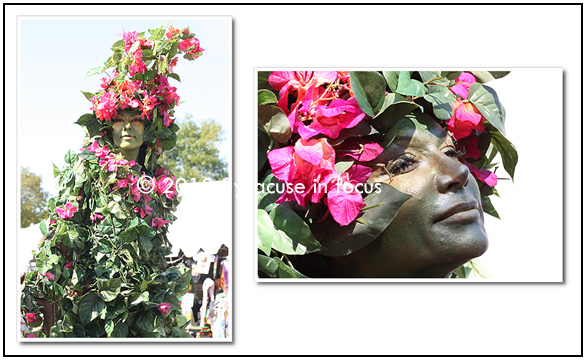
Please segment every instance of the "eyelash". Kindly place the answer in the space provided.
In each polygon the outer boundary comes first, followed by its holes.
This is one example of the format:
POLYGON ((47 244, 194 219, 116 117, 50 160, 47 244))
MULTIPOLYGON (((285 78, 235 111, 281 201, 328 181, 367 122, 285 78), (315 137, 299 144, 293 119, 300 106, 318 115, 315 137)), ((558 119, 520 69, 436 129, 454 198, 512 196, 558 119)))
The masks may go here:
MULTIPOLYGON (((132 119, 131 122, 138 122, 142 120, 139 118, 134 118, 136 119, 132 119)), ((114 122, 123 122, 123 120, 121 119, 114 119, 114 122)))
MULTIPOLYGON (((412 155, 404 154, 397 159, 394 163, 389 166, 388 173, 395 175, 405 173, 415 164, 419 163, 412 155)), ((453 148, 449 148, 444 154, 451 158, 458 159, 465 154, 465 149, 457 150, 453 148)))

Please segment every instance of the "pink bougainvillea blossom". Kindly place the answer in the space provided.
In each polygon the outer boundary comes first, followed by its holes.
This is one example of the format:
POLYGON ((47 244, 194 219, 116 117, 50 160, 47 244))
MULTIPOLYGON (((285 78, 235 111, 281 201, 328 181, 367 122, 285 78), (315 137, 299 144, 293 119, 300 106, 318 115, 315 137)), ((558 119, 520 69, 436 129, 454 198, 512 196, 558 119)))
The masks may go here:
POLYGON ((105 77, 102 78, 101 88, 106 89, 112 84, 115 83, 114 80, 115 78, 119 76, 115 68, 112 73, 112 75, 105 77))
POLYGON ((98 213, 95 213, 97 214, 91 216, 90 218, 92 223, 94 223, 95 220, 99 220, 104 219, 104 216, 98 213))
POLYGON ((48 273, 40 273, 41 276, 45 276, 46 277, 50 280, 51 280, 51 281, 55 279, 55 275, 51 272, 46 272, 48 273))
POLYGON ((140 217, 143 218, 147 215, 152 215, 152 207, 151 207, 147 204, 145 204, 145 209, 144 209, 140 207, 136 207, 134 208, 134 212, 139 214, 140 217))
POLYGON ((348 170, 336 179, 332 181, 329 187, 326 200, 326 204, 334 220, 342 226, 346 226, 356 219, 361 210, 364 206, 363 198, 359 192, 359 186, 362 186, 372 173, 372 168, 356 164, 351 166, 348 170))
POLYGON ((159 228, 170 222, 169 220, 166 220, 162 218, 158 218, 154 217, 152 220, 152 227, 155 228, 155 227, 159 228))
POLYGON ((196 58, 198 57, 197 53, 203 52, 205 49, 201 48, 199 40, 196 38, 192 37, 181 41, 180 42, 178 46, 178 50, 187 52, 185 53, 187 54, 191 54, 196 58))
POLYGON ((268 80, 272 87, 278 91, 279 91, 279 96, 278 105, 286 114, 290 115, 290 109, 287 108, 289 95, 297 94, 294 103, 291 107, 291 111, 297 108, 304 98, 306 92, 312 85, 319 86, 325 83, 334 82, 337 77, 337 72, 323 71, 275 71, 270 74, 268 80), (316 79, 315 83, 311 81, 316 79))
POLYGON ((171 306, 170 303, 166 302, 159 304, 157 307, 161 313, 163 317, 167 316, 167 314, 169 314, 171 306))
POLYGON ((35 313, 26 313, 25 315, 25 319, 27 323, 36 322, 38 322, 37 314, 35 313))
POLYGON ((95 96, 90 99, 93 105, 90 109, 94 111, 96 115, 96 117, 102 121, 106 121, 114 119, 118 115, 117 108, 117 97, 115 93, 110 91, 106 91, 101 97, 95 96))
POLYGON ((302 114, 306 113, 312 119, 312 123, 307 126, 300 126, 298 130, 301 137, 307 139, 318 134, 323 134, 331 138, 337 138, 342 129, 351 128, 355 126, 365 117, 365 113, 359 107, 355 98, 350 98, 349 100, 339 99, 335 99, 327 105, 317 105, 314 107, 308 102, 304 100, 302 108, 300 111, 302 114))
POLYGON ((141 110, 142 111, 141 116, 142 120, 143 118, 144 120, 146 115, 147 119, 152 119, 153 115, 152 111, 157 104, 159 103, 156 97, 148 94, 146 91, 143 91, 143 100, 141 110))
POLYGON ((94 143, 85 149, 92 152, 99 158, 105 159, 110 155, 110 151, 106 146, 100 147, 97 142, 98 141, 94 141, 94 143))
POLYGON ((452 134, 456 141, 467 136, 474 130, 484 132, 484 127, 483 122, 485 119, 483 116, 475 106, 475 105, 469 102, 464 102, 460 100, 457 100, 452 103, 453 109, 453 115, 447 122, 447 128, 452 134))
POLYGON ((132 62, 129 67, 129 75, 132 76, 139 73, 144 72, 147 70, 145 62, 142 61, 142 50, 139 48, 132 56, 132 62))
POLYGON ((360 162, 366 162, 376 159, 383 151, 385 149, 375 142, 369 142, 363 139, 359 138, 348 138, 339 145, 334 147, 336 152, 337 157, 342 158, 346 156, 350 157, 360 162))
POLYGON ((335 155, 334 150, 324 138, 307 140, 299 139, 294 146, 279 148, 268 153, 268 159, 276 178, 288 185, 288 191, 284 192, 276 202, 295 201, 303 207, 308 200, 317 204, 326 193, 328 184, 332 178, 336 177, 336 172, 334 169, 334 163, 335 155))
POLYGON ((66 209, 60 208, 56 208, 56 212, 60 218, 65 219, 71 218, 73 217, 73 213, 77 212, 78 209, 70 203, 66 203, 65 208, 66 209))
POLYGON ((72 261, 68 262, 65 266, 64 264, 64 268, 69 269, 72 265, 72 261))
POLYGON ((478 136, 473 132, 469 135, 459 140, 458 142, 458 146, 465 149, 465 153, 462 158, 464 159, 469 158, 477 159, 480 157, 481 153, 478 147, 478 136))
POLYGON ((136 41, 137 36, 137 32, 136 31, 130 32, 125 32, 123 29, 123 37, 125 44, 125 51, 128 52, 136 41))
POLYGON ((473 164, 469 164, 471 163, 464 162, 464 163, 469 169, 472 174, 486 184, 491 187, 494 187, 497 183, 497 175, 492 172, 488 170, 478 170, 478 168, 473 164))
POLYGON ((27 334, 27 338, 35 338, 37 337, 33 334, 27 334))
POLYGON ((468 96, 470 85, 476 82, 475 77, 471 74, 467 72, 462 72, 455 80, 456 85, 452 86, 450 89, 451 92, 458 95, 464 99, 468 99, 468 96))

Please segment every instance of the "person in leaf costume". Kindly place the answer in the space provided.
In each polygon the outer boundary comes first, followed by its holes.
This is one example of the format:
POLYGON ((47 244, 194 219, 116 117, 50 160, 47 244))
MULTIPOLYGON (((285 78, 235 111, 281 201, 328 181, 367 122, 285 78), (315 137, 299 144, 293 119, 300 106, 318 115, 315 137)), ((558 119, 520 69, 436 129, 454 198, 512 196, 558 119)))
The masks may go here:
POLYGON ((259 121, 258 254, 259 276, 277 278, 355 278, 384 278, 449 277, 466 275, 470 266, 464 264, 484 253, 488 244, 482 212, 498 217, 488 196, 496 194, 495 156, 499 153, 505 169, 512 178, 517 160, 517 151, 504 135, 505 111, 493 89, 484 83, 505 76, 509 72, 457 71, 276 71, 259 73, 258 111, 259 121))
POLYGON ((174 176, 159 165, 156 161, 161 153, 174 147, 178 128, 173 119, 174 108, 180 99, 169 80, 180 78, 173 70, 180 55, 189 61, 200 57, 203 51, 196 36, 187 28, 180 30, 162 24, 159 28, 149 30, 149 36, 136 32, 124 32, 122 39, 112 46, 113 54, 103 66, 91 70, 88 75, 104 73, 100 92, 83 94, 92 102, 91 113, 81 116, 76 123, 84 127, 86 134, 83 147, 79 152, 70 151, 65 155, 66 167, 54 170, 58 183, 58 195, 47 202, 51 215, 39 225, 44 236, 35 255, 37 270, 27 274, 22 285, 21 304, 23 317, 29 327, 43 327, 34 333, 35 337, 190 337, 185 330, 188 322, 182 314, 178 299, 189 290, 191 279, 189 273, 181 274, 177 268, 168 266, 165 257, 171 253, 166 230, 174 219, 173 212, 179 203, 174 176))

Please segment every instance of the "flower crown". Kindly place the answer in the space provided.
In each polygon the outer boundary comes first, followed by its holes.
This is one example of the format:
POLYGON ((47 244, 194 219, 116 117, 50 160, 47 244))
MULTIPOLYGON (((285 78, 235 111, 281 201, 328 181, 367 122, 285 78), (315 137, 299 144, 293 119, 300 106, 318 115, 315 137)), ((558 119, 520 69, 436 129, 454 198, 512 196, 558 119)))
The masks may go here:
POLYGON ((139 111, 145 127, 144 143, 148 144, 148 158, 153 160, 165 150, 172 149, 175 145, 178 126, 174 124, 174 109, 180 99, 176 92, 177 88, 168 83, 170 77, 180 82, 180 77, 174 70, 180 53, 186 60, 194 60, 202 55, 204 50, 195 34, 190 32, 188 26, 182 30, 163 24, 158 28, 149 30, 150 37, 146 38, 144 33, 130 32, 123 31, 122 39, 112 45, 113 55, 101 66, 88 71, 87 76, 104 73, 100 89, 97 93, 81 92, 92 104, 91 109, 93 113, 82 116, 76 123, 86 127, 90 141, 101 138, 104 142, 113 145, 111 134, 112 122, 121 110, 139 111), (110 74, 105 71, 111 69, 110 74))
MULTIPOLYGON (((510 72, 460 71, 276 71, 259 73, 258 109, 259 127, 259 206, 258 223, 259 249, 269 257, 272 249, 286 255, 300 255, 314 252, 330 256, 342 256, 358 250, 379 236, 390 223, 409 196, 386 184, 376 184, 381 191, 377 194, 368 192, 369 178, 376 164, 377 157, 393 142, 399 121, 406 117, 431 117, 447 130, 462 153, 459 159, 478 180, 484 212, 499 218, 488 197, 496 193, 495 156, 499 153, 506 172, 513 178, 518 153, 504 135, 505 111, 494 90, 484 83, 505 76, 510 72)), ((274 277, 280 269, 287 278, 296 273, 279 258, 272 259, 260 254, 261 269, 274 277)))

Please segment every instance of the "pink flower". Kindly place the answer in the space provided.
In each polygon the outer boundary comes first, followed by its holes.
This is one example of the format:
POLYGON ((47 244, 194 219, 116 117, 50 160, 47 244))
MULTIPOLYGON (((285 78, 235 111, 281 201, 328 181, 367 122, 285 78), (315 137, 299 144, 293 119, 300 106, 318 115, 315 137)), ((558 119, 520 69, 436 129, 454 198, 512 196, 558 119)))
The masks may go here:
POLYGON ((161 313, 164 318, 170 311, 170 307, 171 307, 170 303, 166 302, 159 304, 157 307, 161 313))
POLYGON ((132 62, 130 66, 129 67, 129 72, 130 76, 133 76, 138 73, 144 72, 147 70, 146 65, 142 60, 142 50, 139 48, 132 56, 132 62))
POLYGON ((471 73, 463 72, 456 78, 455 83, 458 83, 449 89, 450 91, 458 95, 464 99, 468 99, 468 96, 470 85, 476 82, 475 78, 471 73))
POLYGON ((72 261, 68 262, 65 266, 64 264, 64 268, 65 268, 69 269, 72 265, 72 261))
POLYGON ((37 337, 33 334, 29 334, 28 333, 27 338, 34 338, 37 337))
POLYGON ((52 273, 50 272, 46 272, 48 273, 40 273, 40 275, 47 277, 51 281, 55 279, 55 275, 52 273))
POLYGON ((104 219, 104 215, 103 217, 102 215, 98 213, 96 214, 91 216, 90 219, 91 217, 91 221, 93 224, 95 220, 99 220, 104 219))
POLYGON ((323 71, 275 71, 270 74, 268 81, 273 88, 279 91, 279 97, 278 105, 286 114, 290 114, 290 109, 287 108, 289 94, 290 95, 297 93, 296 99, 291 108, 292 111, 297 108, 304 98, 306 92, 312 84, 311 85, 312 80, 316 80, 316 86, 335 81, 337 77, 337 72, 323 71))
POLYGON ((139 215, 142 219, 143 218, 147 215, 152 215, 152 207, 151 207, 147 204, 145 204, 145 208, 143 211, 143 209, 139 207, 135 207, 134 210, 135 213, 139 213, 139 215))
POLYGON ((464 164, 468 167, 472 174, 486 184, 491 187, 494 187, 497 183, 497 176, 492 172, 488 170, 478 170, 478 168, 473 164, 469 164, 471 163, 464 162, 464 164))
POLYGON ((27 323, 35 322, 39 322, 38 321, 36 313, 26 313, 25 315, 25 319, 27 323))
POLYGON ((117 97, 115 93, 109 91, 104 93, 101 97, 94 96, 91 100, 93 104, 91 108, 95 113, 97 118, 103 121, 110 120, 114 119, 118 113, 117 112, 117 97))
POLYGON ((125 42, 125 51, 128 52, 136 40, 137 33, 136 31, 132 32, 127 32, 129 33, 123 31, 123 38, 125 42))
POLYGON ((56 222, 56 220, 52 220, 51 219, 50 224, 55 224, 56 222))
POLYGON ((383 152, 384 148, 377 143, 373 142, 370 143, 360 138, 349 138, 339 145, 335 147, 337 157, 342 158, 346 156, 350 157, 361 162, 367 162, 372 160, 376 158, 383 152))
MULTIPOLYGON (((305 114, 312 119, 312 123, 305 127, 302 122, 298 123, 298 131, 301 137, 306 139, 319 134, 323 134, 333 139, 338 137, 341 130, 354 127, 365 117, 365 114, 360 108, 355 98, 350 98, 348 101, 343 99, 335 99, 327 105, 320 105, 310 101, 310 99, 305 98, 300 113, 305 114)), ((316 88, 312 88, 307 92, 306 96, 313 94, 316 88)))
POLYGON ((478 138, 476 134, 472 133, 470 135, 459 140, 458 144, 461 149, 465 147, 465 153, 462 157, 463 159, 470 158, 477 159, 480 157, 481 153, 478 147, 478 138))
POLYGON ((157 97, 149 95, 146 91, 143 91, 143 100, 141 109, 142 113, 141 112, 141 117, 143 120, 146 115, 148 119, 152 119, 153 116, 152 111, 154 108, 158 103, 157 97))
POLYGON ((169 26, 165 35, 168 39, 170 39, 176 34, 177 34, 181 33, 179 29, 174 28, 173 26, 169 26))
POLYGON ((65 209, 60 208, 56 208, 56 212, 60 218, 64 219, 71 218, 73 217, 73 213, 77 212, 78 209, 70 203, 66 203, 65 209))
POLYGON ((114 79, 119 75, 115 69, 112 74, 113 75, 102 78, 102 82, 101 86, 103 89, 107 89, 113 82, 114 84, 114 79))
POLYGON ((342 226, 346 226, 356 219, 364 205, 363 199, 358 190, 358 186, 362 186, 369 177, 372 171, 370 167, 355 164, 337 179, 331 182, 327 195, 326 204, 334 220, 342 226))
POLYGON ((334 169, 334 163, 335 155, 334 150, 324 138, 307 140, 299 139, 294 146, 275 149, 268 153, 268 159, 272 168, 273 173, 277 179, 287 184, 290 189, 282 194, 276 202, 295 201, 303 207, 308 200, 317 204, 327 191, 327 186, 331 179, 335 178, 337 174, 334 169))
POLYGON ((155 227, 159 228, 170 222, 169 220, 165 220, 162 218, 153 218, 152 221, 152 225, 153 229, 155 227))
POLYGON ((199 39, 195 38, 192 37, 181 41, 180 42, 178 46, 178 50, 187 52, 185 53, 187 54, 191 54, 196 58, 198 57, 197 53, 202 53, 205 49, 201 48, 200 45, 199 39))
POLYGON ((484 127, 483 122, 485 119, 483 116, 473 104, 469 102, 464 102, 460 100, 457 100, 452 103, 453 109, 453 115, 447 122, 447 128, 453 135, 456 140, 463 138, 471 134, 472 130, 476 130, 484 133, 484 127))
POLYGON ((94 141, 94 143, 90 146, 86 148, 87 150, 92 152, 99 158, 105 159, 106 158, 110 155, 110 151, 107 147, 107 146, 100 147, 97 142, 98 141, 94 141))

